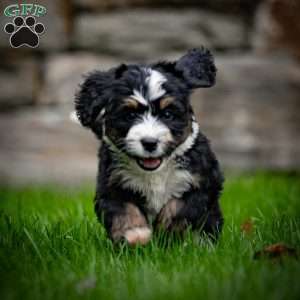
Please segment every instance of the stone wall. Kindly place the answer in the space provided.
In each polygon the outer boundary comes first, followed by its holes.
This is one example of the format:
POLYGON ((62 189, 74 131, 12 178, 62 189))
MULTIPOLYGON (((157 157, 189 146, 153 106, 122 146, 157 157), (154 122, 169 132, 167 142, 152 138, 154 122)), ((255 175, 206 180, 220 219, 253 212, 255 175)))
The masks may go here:
MULTIPOLYGON (((91 134, 69 120, 69 114, 72 109, 74 93, 82 79, 82 74, 94 69, 106 69, 121 62, 150 61, 161 59, 175 59, 188 49, 204 45, 211 48, 216 57, 218 72, 217 84, 214 88, 196 91, 192 99, 197 117, 204 132, 210 137, 224 167, 248 169, 300 169, 300 143, 298 138, 300 129, 300 70, 299 65, 300 51, 299 38, 300 0, 251 0, 205 0, 201 1, 191 0, 154 0, 78 0, 58 1, 42 0, 37 2, 48 9, 47 15, 39 18, 46 28, 45 33, 40 38, 40 45, 37 49, 24 48, 12 49, 9 44, 9 35, 0 29, 0 127, 0 179, 11 182, 62 181, 73 182, 95 177, 97 143, 91 134)), ((12 19, 2 16, 0 23, 1 28, 12 19)), ((3 0, 0 4, 1 12, 11 1, 3 0)))

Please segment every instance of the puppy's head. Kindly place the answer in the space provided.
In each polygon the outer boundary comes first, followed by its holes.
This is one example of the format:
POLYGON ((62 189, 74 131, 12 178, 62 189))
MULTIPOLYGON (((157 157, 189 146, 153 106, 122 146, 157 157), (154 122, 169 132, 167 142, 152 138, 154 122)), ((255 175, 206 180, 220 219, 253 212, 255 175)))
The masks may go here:
POLYGON ((76 97, 75 106, 78 117, 83 126, 89 127, 100 138, 104 137, 128 156, 135 160, 142 169, 152 171, 158 168, 166 157, 170 155, 188 136, 191 132, 192 116, 192 111, 189 101, 189 96, 192 90, 196 88, 212 86, 215 82, 216 70, 212 56, 208 50, 202 48, 192 50, 175 62, 161 62, 150 65, 122 65, 105 72, 95 71, 87 77, 76 97))

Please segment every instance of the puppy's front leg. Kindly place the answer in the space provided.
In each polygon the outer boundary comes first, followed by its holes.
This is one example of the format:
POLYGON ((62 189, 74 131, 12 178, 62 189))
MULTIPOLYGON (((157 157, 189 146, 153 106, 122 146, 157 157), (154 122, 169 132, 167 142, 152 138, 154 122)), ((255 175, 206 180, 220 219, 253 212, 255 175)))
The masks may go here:
POLYGON ((159 213, 155 221, 154 227, 157 229, 161 229, 169 231, 178 232, 178 233, 183 231, 187 228, 188 224, 186 219, 177 219, 177 217, 184 206, 185 205, 183 201, 178 199, 171 199, 165 204, 159 213))
POLYGON ((111 220, 107 229, 110 236, 113 241, 117 242, 123 240, 127 241, 129 245, 134 245, 139 244, 144 245, 148 243, 151 237, 151 230, 149 226, 145 217, 138 207, 132 203, 129 202, 122 205, 122 208, 119 209, 110 214, 111 220))
POLYGON ((217 198, 213 198, 209 199, 208 196, 198 191, 193 191, 186 195, 184 200, 174 199, 169 200, 161 210, 156 219, 155 224, 155 228, 159 229, 160 228, 169 231, 181 233, 189 226, 194 230, 200 230, 204 232, 214 239, 216 239, 222 228, 223 223, 223 219, 217 198))

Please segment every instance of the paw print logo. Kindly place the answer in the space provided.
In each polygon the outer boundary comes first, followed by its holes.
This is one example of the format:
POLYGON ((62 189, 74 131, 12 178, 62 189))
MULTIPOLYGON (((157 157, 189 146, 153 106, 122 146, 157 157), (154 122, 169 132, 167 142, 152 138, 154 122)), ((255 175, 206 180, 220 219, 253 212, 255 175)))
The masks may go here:
POLYGON ((10 43, 13 48, 18 48, 24 45, 33 48, 37 47, 39 44, 39 36, 44 32, 45 28, 42 23, 36 23, 34 16, 28 16, 25 20, 22 16, 18 16, 14 18, 13 23, 7 23, 4 28, 4 30, 7 34, 11 34, 10 39, 10 43))

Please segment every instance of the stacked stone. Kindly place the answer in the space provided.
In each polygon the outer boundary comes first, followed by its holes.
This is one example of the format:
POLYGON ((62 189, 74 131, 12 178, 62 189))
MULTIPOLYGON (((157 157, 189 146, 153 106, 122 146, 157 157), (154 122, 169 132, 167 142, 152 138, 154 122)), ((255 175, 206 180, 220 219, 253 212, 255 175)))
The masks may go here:
MULTIPOLYGON (((42 0, 38 2, 47 8, 47 14, 37 19, 45 25, 45 32, 40 38, 39 47, 32 49, 25 46, 14 50, 9 43, 9 35, 0 29, 0 51, 1 55, 0 70, 0 110, 2 125, 11 124, 10 143, 14 144, 13 138, 26 144, 27 138, 21 139, 33 125, 35 134, 48 134, 47 128, 59 132, 63 123, 65 135, 76 132, 70 144, 79 146, 84 140, 91 160, 87 165, 92 167, 95 157, 91 150, 93 138, 82 137, 81 127, 74 129, 67 116, 72 109, 74 93, 82 80, 82 74, 94 69, 106 69, 122 62, 148 62, 159 59, 174 59, 190 48, 205 45, 213 50, 219 72, 216 86, 212 89, 197 91, 193 96, 195 111, 203 130, 210 138, 225 166, 249 169, 261 168, 300 169, 300 143, 297 137, 300 130, 300 75, 299 67, 300 49, 300 0, 184 0, 70 0, 66 1, 52 0, 42 0)), ((21 155, 16 148, 0 150, 1 166, 0 177, 14 178, 18 175, 9 172, 9 165, 4 162, 15 160, 17 173, 21 155)), ((12 19, 3 16, 0 20, 0 28, 12 19)), ((1 12, 12 1, 5 0, 0 3, 1 12)), ((44 146, 39 145, 42 152, 50 146, 46 137, 44 146)), ((53 156, 44 159, 55 165, 55 150, 53 156)), ((95 171, 93 167, 84 174, 93 177, 95 171)), ((37 158, 33 156, 32 165, 36 165, 37 158)), ((2 132, 1 143, 6 143, 2 132)), ((41 171, 38 167, 33 177, 41 171)), ((68 146, 64 143, 62 153, 68 146)), ((29 146, 27 155, 33 151, 29 146)))

